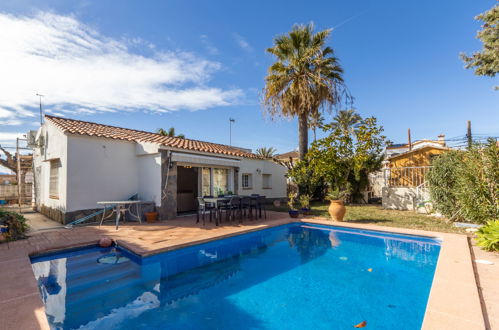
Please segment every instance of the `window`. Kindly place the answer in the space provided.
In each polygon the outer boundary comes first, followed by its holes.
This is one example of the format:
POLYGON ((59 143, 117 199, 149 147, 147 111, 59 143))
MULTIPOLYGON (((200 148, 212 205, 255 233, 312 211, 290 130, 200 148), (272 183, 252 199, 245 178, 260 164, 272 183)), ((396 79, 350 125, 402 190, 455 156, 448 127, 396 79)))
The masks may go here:
POLYGON ((242 174, 242 188, 245 189, 251 189, 252 187, 252 175, 250 174, 242 174))
POLYGON ((229 173, 228 169, 220 168, 214 168, 213 171, 213 189, 214 193, 216 196, 220 195, 227 194, 229 190, 229 173))
POLYGON ((262 188, 265 189, 270 189, 272 188, 271 183, 271 174, 263 174, 262 177, 262 188))
POLYGON ((202 173, 202 196, 213 195, 217 196, 219 195, 226 194, 230 191, 231 187, 230 181, 231 179, 231 171, 226 168, 203 168, 202 173))
POLYGON ((49 197, 51 198, 58 199, 59 197, 59 170, 61 166, 60 159, 55 159, 57 160, 51 160, 50 163, 50 171, 49 192, 49 197))

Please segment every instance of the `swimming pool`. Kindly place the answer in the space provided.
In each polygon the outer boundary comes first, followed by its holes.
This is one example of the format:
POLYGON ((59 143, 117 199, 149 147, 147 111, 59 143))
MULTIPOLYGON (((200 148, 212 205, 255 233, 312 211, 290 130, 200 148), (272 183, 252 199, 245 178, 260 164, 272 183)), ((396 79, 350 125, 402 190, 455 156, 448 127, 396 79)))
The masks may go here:
POLYGON ((431 238, 303 223, 294 223, 197 245, 145 258, 140 258, 123 249, 93 247, 31 258, 32 264, 51 327, 55 329, 309 329, 346 329, 365 321, 370 329, 419 329, 422 323, 440 248, 440 241, 431 238))

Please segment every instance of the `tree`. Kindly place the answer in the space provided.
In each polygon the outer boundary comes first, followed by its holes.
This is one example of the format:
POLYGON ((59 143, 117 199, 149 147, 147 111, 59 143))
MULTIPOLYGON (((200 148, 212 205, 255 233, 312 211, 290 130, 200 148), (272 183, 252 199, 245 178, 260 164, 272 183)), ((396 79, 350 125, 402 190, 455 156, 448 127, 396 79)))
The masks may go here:
MULTIPOLYGON (((10 170, 16 174, 18 174, 17 165, 17 155, 11 153, 4 148, 0 144, 0 151, 5 155, 5 159, 0 157, 0 165, 10 170)), ((32 155, 20 155, 20 160, 21 174, 20 172, 21 183, 25 183, 25 177, 26 173, 32 169, 32 155)))
POLYGON ((269 68, 265 86, 263 90, 263 104, 265 111, 273 117, 280 116, 291 118, 298 117, 299 129, 299 159, 303 160, 308 150, 308 122, 310 118, 318 118, 317 114, 324 110, 331 111, 333 107, 339 105, 344 97, 349 98, 342 75, 344 71, 340 66, 332 48, 324 45, 332 30, 328 29, 314 33, 313 23, 308 25, 295 25, 288 34, 279 36, 274 39, 274 46, 266 50, 278 59, 269 68))
POLYGON ((333 128, 338 128, 344 131, 345 134, 349 133, 353 133, 360 123, 362 119, 360 115, 353 109, 348 110, 341 110, 333 117, 333 121, 331 124, 333 128))
POLYGON ((277 151, 274 147, 261 147, 256 150, 256 154, 262 157, 262 158, 269 159, 273 158, 276 154, 276 150, 277 151))
POLYGON ((4 159, 0 158, 0 165, 16 173, 17 171, 17 160, 15 156, 14 156, 8 151, 0 145, 0 149, 4 154, 6 158, 7 159, 4 159))
MULTIPOLYGON (((470 57, 465 54, 461 54, 461 57, 466 64, 464 68, 474 68, 476 75, 494 77, 499 71, 499 5, 495 5, 493 8, 475 17, 475 19, 483 21, 482 30, 478 32, 476 37, 482 41, 483 45, 482 51, 474 52, 470 57)), ((494 88, 499 91, 499 85, 494 88)))
POLYGON ((321 127, 324 131, 330 133, 327 137, 320 139, 313 143, 305 162, 300 162, 289 174, 293 180, 302 180, 306 176, 313 186, 322 179, 330 188, 348 192, 355 195, 365 186, 368 174, 380 168, 382 159, 381 153, 385 143, 385 136, 381 135, 383 128, 377 125, 377 120, 373 117, 364 119, 360 118, 354 130, 349 126, 340 125, 336 120, 321 127))
POLYGON ((170 127, 167 131, 162 128, 157 129, 157 134, 164 136, 170 137, 174 137, 184 139, 186 135, 182 134, 175 135, 175 129, 174 127, 170 127))

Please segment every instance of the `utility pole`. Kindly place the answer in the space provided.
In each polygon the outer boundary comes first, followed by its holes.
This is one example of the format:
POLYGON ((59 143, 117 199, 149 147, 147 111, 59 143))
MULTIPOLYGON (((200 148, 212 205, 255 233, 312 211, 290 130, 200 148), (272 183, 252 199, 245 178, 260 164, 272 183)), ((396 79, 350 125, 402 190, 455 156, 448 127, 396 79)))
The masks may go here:
POLYGON ((231 118, 229 118, 230 134, 229 146, 233 145, 232 144, 231 138, 232 134, 232 123, 236 122, 235 121, 235 119, 231 118))
POLYGON ((17 179, 18 197, 19 209, 19 213, 22 213, 22 206, 21 208, 22 202, 22 193, 21 174, 21 165, 19 143, 19 138, 16 138, 16 149, 17 169, 17 179))
POLYGON ((409 127, 408 130, 408 147, 410 152, 412 149, 411 135, 411 131, 409 127))
POLYGON ((468 148, 471 148, 472 144, 472 137, 471 126, 471 122, 469 119, 467 122, 467 133, 466 137, 467 135, 468 148))
POLYGON ((44 97, 44 95, 37 93, 36 94, 39 98, 39 103, 40 119, 40 125, 43 125, 43 121, 42 104, 42 97, 44 97))

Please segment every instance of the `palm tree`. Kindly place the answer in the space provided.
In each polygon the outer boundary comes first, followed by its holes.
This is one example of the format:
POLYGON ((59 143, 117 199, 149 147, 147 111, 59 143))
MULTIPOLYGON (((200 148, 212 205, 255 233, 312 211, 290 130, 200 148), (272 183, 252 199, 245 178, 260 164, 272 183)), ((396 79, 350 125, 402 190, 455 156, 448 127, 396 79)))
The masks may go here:
POLYGON ((163 136, 174 137, 175 137, 183 139, 186 137, 184 136, 186 135, 182 134, 175 135, 175 129, 174 127, 170 127, 167 132, 165 129, 161 128, 157 129, 156 133, 163 136))
POLYGON ((302 161, 308 149, 308 118, 318 118, 317 113, 324 109, 331 111, 333 107, 341 103, 342 96, 346 96, 346 90, 342 76, 343 70, 339 65, 332 48, 325 46, 325 42, 332 30, 328 29, 314 33, 313 23, 308 25, 295 25, 288 34, 279 36, 274 39, 274 46, 266 50, 277 58, 276 62, 269 67, 263 92, 264 96, 262 101, 264 108, 271 116, 298 117, 299 127, 299 157, 302 161))
POLYGON ((274 147, 261 147, 256 150, 256 154, 262 157, 262 158, 269 159, 273 158, 276 154, 276 150, 277 151, 274 147))
POLYGON ((356 113, 355 109, 351 109, 347 110, 341 110, 333 117, 332 128, 339 128, 345 132, 350 134, 353 133, 362 120, 362 117, 357 113, 356 113))

